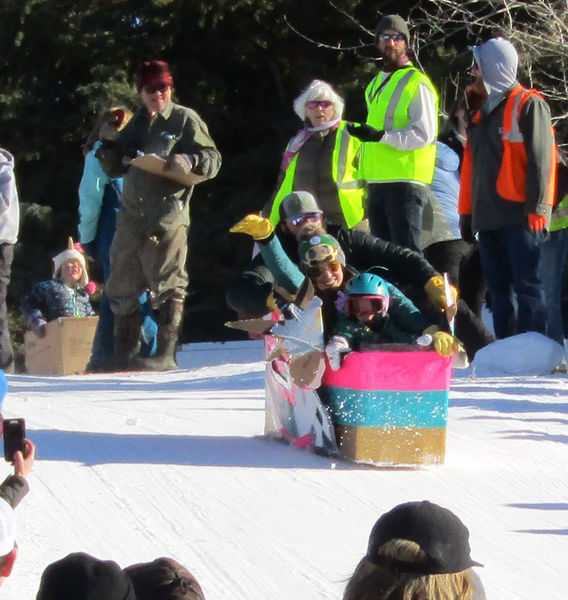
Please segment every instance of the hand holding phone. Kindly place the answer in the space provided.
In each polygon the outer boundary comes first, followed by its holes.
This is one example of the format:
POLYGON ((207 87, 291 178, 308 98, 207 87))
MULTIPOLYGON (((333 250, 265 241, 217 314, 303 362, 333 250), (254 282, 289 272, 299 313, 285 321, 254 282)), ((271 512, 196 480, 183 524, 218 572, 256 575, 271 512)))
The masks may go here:
POLYGON ((17 419, 4 419, 3 424, 4 452, 4 457, 7 462, 14 463, 14 455, 17 451, 21 451, 23 456, 25 456, 26 447, 25 442, 25 421, 22 417, 17 419))

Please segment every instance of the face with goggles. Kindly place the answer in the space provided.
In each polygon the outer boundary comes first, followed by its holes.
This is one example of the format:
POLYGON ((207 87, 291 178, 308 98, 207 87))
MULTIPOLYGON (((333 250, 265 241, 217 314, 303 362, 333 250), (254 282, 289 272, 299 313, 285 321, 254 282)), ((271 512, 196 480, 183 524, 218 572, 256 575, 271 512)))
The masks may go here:
POLYGON ((381 296, 362 296, 354 295, 348 297, 346 306, 348 314, 351 318, 367 325, 374 321, 376 322, 382 319, 386 316, 388 309, 389 299, 381 296))
POLYGON ((344 278, 344 270, 337 249, 329 243, 321 243, 312 246, 306 253, 303 260, 304 265, 304 269, 307 275, 318 290, 335 289, 339 289, 343 282, 344 278))
POLYGON ((307 102, 305 106, 305 112, 306 120, 314 127, 322 125, 332 120, 335 113, 335 108, 332 102, 328 100, 313 100, 307 102))

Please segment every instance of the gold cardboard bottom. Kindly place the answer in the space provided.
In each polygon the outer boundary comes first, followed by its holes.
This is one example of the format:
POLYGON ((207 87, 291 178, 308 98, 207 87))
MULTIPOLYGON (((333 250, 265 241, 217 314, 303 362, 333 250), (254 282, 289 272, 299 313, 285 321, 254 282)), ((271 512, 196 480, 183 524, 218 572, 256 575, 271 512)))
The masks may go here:
POLYGON ((445 456, 446 438, 446 428, 411 428, 367 427, 347 426, 336 425, 335 430, 337 443, 341 454, 344 458, 358 462, 386 465, 402 465, 443 464, 445 456))

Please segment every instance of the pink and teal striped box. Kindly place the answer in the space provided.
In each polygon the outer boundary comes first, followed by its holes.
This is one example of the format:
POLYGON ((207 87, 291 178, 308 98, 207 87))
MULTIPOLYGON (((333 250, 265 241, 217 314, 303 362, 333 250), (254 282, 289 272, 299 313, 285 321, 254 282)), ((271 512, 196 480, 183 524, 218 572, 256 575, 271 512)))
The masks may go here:
POLYGON ((345 458, 355 461, 385 465, 402 465, 439 464, 444 462, 445 454, 449 389, 452 372, 451 358, 444 358, 432 351, 422 351, 413 346, 407 351, 391 351, 353 352, 346 356, 340 369, 336 371, 327 368, 318 392, 331 415, 340 452, 345 458))

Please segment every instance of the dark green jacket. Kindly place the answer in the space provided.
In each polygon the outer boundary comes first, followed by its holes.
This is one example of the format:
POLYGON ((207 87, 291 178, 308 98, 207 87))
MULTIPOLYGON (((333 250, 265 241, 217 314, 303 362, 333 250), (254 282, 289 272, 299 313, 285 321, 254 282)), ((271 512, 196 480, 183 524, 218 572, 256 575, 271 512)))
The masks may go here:
POLYGON ((159 232, 182 225, 189 225, 189 200, 194 189, 135 167, 128 167, 126 163, 138 153, 152 153, 166 159, 172 154, 186 154, 194 165, 192 171, 209 179, 215 177, 221 165, 221 157, 209 133, 206 125, 194 110, 171 102, 163 112, 151 119, 144 106, 139 110, 119 135, 113 148, 103 148, 97 154, 107 174, 115 177, 125 173, 122 204, 119 218, 121 222, 135 232, 148 233, 159 232))

